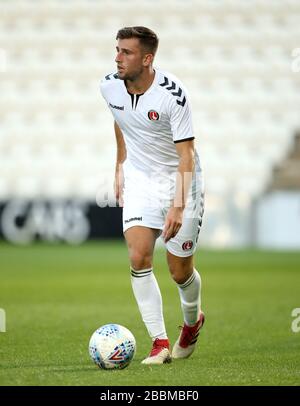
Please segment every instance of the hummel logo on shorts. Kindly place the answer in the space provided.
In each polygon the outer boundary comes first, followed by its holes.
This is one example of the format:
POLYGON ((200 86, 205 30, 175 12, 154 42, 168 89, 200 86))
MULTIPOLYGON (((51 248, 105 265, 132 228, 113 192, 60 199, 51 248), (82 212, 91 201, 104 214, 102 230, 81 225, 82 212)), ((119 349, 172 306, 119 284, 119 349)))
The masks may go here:
POLYGON ((133 217, 129 219, 125 219, 125 221, 123 222, 128 223, 132 221, 142 221, 142 217, 133 217))

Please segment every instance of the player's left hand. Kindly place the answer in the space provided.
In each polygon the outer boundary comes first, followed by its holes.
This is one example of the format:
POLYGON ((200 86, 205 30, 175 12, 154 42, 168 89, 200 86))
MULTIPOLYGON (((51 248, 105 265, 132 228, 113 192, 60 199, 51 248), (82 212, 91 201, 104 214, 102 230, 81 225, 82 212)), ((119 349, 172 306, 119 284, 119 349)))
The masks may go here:
POLYGON ((183 213, 183 208, 179 207, 171 207, 168 212, 166 218, 164 229, 162 235, 166 244, 170 239, 175 237, 181 227, 182 223, 183 213))

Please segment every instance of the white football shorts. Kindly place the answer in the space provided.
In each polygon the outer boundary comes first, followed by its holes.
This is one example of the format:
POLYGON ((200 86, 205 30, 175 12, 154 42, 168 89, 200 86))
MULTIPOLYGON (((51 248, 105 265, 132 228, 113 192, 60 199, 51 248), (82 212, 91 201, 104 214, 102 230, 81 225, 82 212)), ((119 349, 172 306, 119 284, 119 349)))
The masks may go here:
MULTIPOLYGON (((123 212, 123 232, 134 226, 142 226, 159 230, 163 230, 167 213, 170 207, 175 188, 175 182, 170 180, 170 177, 153 174, 146 174, 138 170, 127 160, 126 160, 123 166, 124 171, 123 212)), ((176 236, 168 241, 165 245, 168 251, 172 254, 179 257, 186 257, 190 256, 195 252, 196 248, 204 211, 204 187, 202 173, 203 172, 199 171, 194 174, 187 201, 183 214, 183 222, 179 231, 176 236)))

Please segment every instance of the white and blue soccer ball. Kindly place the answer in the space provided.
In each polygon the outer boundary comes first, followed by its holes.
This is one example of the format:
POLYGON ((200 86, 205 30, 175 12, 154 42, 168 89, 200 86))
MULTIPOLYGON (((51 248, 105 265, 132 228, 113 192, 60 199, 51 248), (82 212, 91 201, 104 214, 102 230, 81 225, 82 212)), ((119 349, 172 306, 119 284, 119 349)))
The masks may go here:
POLYGON ((90 338, 89 347, 89 353, 92 360, 99 368, 106 369, 122 369, 128 366, 133 359, 136 349, 136 342, 132 333, 126 327, 116 324, 106 324, 95 331, 90 338))

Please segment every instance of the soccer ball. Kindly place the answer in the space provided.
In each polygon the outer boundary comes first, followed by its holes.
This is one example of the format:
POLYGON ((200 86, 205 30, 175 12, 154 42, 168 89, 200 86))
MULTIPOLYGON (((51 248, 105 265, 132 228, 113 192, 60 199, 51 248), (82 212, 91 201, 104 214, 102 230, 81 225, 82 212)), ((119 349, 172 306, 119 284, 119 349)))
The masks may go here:
POLYGON ((106 324, 95 331, 90 338, 89 347, 89 353, 92 360, 99 368, 106 369, 122 369, 128 366, 133 359, 136 349, 136 342, 132 333, 126 327, 116 324, 106 324))

